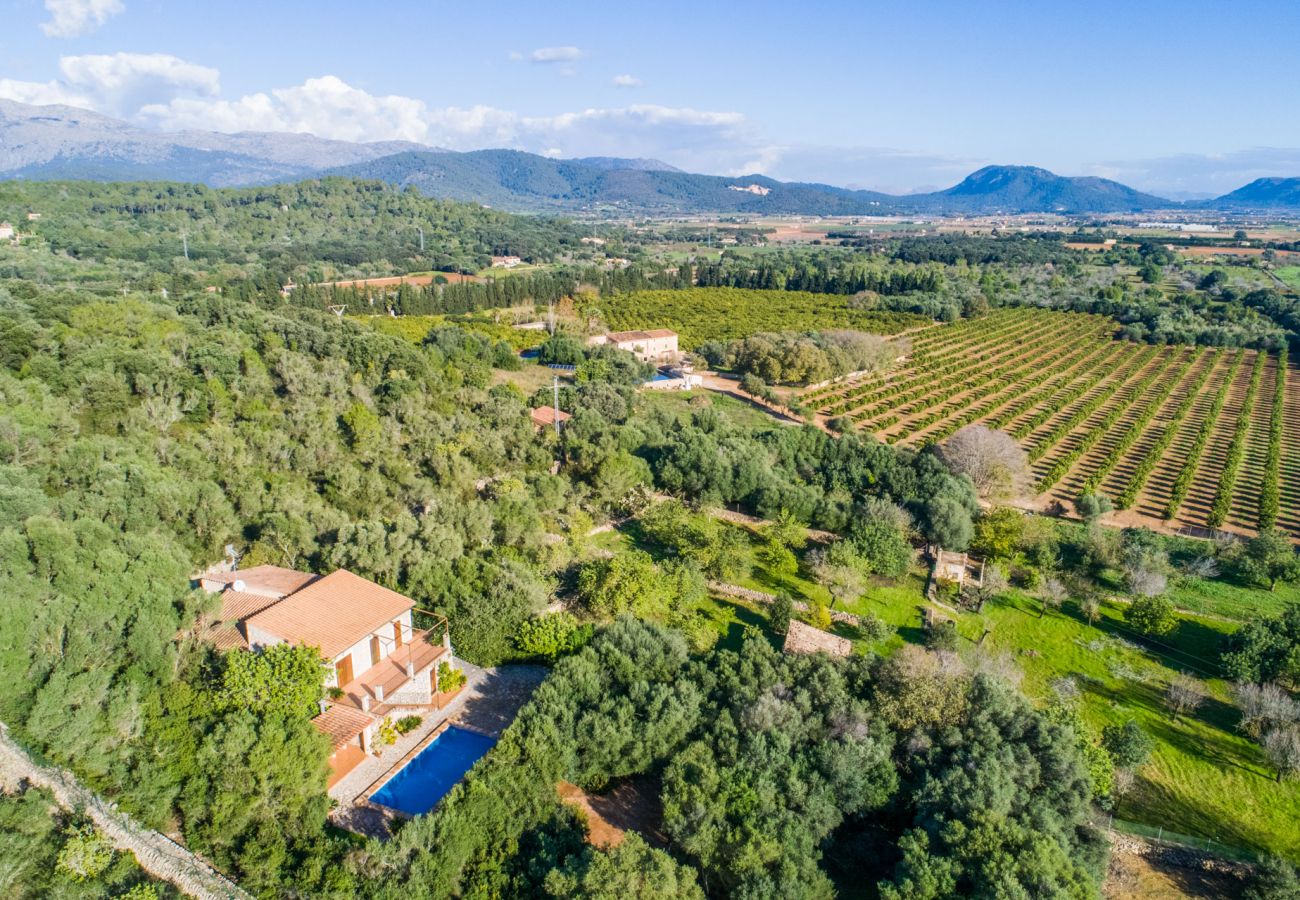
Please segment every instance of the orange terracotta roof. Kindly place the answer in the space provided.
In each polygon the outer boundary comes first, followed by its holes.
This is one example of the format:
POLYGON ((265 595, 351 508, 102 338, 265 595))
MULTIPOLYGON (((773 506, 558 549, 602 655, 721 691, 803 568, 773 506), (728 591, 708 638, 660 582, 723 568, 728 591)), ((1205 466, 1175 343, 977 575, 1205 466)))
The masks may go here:
POLYGON ((317 647, 326 659, 332 659, 414 606, 414 601, 341 568, 245 620, 247 629, 258 628, 291 643, 317 647))
POLYGON ((655 329, 651 330, 635 330, 620 332, 612 332, 607 335, 608 341, 615 343, 623 343, 633 341, 640 341, 660 338, 675 337, 676 333, 667 329, 655 329))
POLYGON ((571 418, 570 414, 561 410, 558 412, 551 407, 539 407, 531 409, 531 416, 532 420, 535 424, 544 426, 553 425, 556 421, 565 422, 571 418))
POLYGON ((230 587, 220 593, 221 607, 218 616, 219 621, 229 623, 240 622, 278 602, 276 598, 258 594, 236 591, 230 587))
POLYGON ((215 626, 206 632, 206 637, 218 651, 223 653, 235 649, 248 649, 247 641, 243 633, 235 623, 227 623, 215 626))
POLYGON ((311 720, 316 729, 330 738, 334 749, 347 743, 357 736, 374 721, 373 717, 361 710, 336 704, 331 706, 325 711, 311 720))
POLYGON ((201 577, 202 581, 231 585, 238 581, 243 582, 246 592, 264 594, 281 597, 294 593, 318 579, 317 575, 271 565, 259 565, 248 569, 206 574, 201 577))

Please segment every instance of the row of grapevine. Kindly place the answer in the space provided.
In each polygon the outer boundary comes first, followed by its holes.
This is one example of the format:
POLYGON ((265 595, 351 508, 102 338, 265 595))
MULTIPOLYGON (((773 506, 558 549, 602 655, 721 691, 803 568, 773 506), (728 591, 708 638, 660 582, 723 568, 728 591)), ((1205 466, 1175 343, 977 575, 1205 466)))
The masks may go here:
POLYGON ((1175 518, 1195 478, 1197 466, 1213 432, 1219 416, 1226 402, 1229 392, 1244 358, 1245 350, 1238 350, 1203 421, 1181 470, 1173 486, 1171 494, 1164 511, 1164 518, 1169 521, 1175 518))
MULTIPOLYGON (((822 411, 829 415, 852 415, 856 422, 870 417, 872 412, 916 388, 933 384, 936 378, 948 378, 954 383, 966 372, 976 369, 990 360, 1009 352, 1004 348, 988 347, 982 339, 976 336, 960 345, 959 350, 984 349, 983 353, 970 356, 953 350, 946 362, 930 366, 922 359, 909 369, 913 374, 908 378, 894 381, 872 382, 844 393, 822 411)), ((1013 323, 1008 330, 993 332, 999 342, 1014 347, 1019 339, 1034 330, 1033 323, 1013 323)))
MULTIPOLYGON (((941 328, 936 327, 924 332, 918 337, 911 340, 910 362, 906 372, 925 365, 933 348, 953 345, 974 346, 983 343, 975 324, 981 324, 995 332, 1000 328, 1016 326, 1020 320, 1001 315, 995 314, 984 320, 967 320, 941 328)), ((881 376, 873 376, 863 379, 839 381, 805 392, 801 399, 808 406, 818 406, 865 391, 883 382, 896 373, 889 372, 881 376)))
POLYGON ((1057 415, 1068 410, 1073 411, 1074 404, 1087 401, 1095 389, 1109 380, 1121 382, 1132 374, 1134 370, 1148 361, 1149 351, 1145 354, 1122 359, 1111 372, 1097 371, 1091 372, 1089 378, 1070 383, 1053 394, 1046 403, 1029 418, 1010 431, 1011 435, 1021 442, 1057 415))
POLYGON ((1210 527, 1217 528, 1225 522, 1231 507, 1232 494, 1240 468, 1245 456, 1247 439, 1250 427, 1251 413, 1261 382, 1267 354, 1257 353, 1255 359, 1249 384, 1227 453, 1227 458, 1221 471, 1216 494, 1206 521, 1210 527))
POLYGON ((989 427, 1000 430, 1004 430, 1027 412, 1037 408, 1043 414, 1039 425, 1062 407, 1056 398, 1071 394, 1079 384, 1085 385, 1085 390, 1100 381, 1106 371, 1112 370, 1116 359, 1128 352, 1128 348, 1120 342, 1098 345, 1097 352, 1081 366, 1073 371, 1063 372, 1043 382, 1035 389, 1026 393, 1015 403, 1008 407, 989 423, 989 427))
POLYGON ((947 332, 946 337, 915 343, 905 369, 861 380, 828 385, 809 392, 803 396, 803 402, 830 416, 850 415, 857 422, 866 421, 890 407, 898 399, 921 387, 933 387, 937 378, 950 377, 952 385, 960 381, 960 374, 978 371, 992 361, 1016 352, 1025 338, 1047 331, 1084 338, 1102 333, 1099 317, 1080 314, 1067 314, 1050 321, 1041 311, 1016 310, 1013 315, 992 315, 984 319, 970 320, 933 330, 947 332))
POLYGON ((1258 522, 1261 529, 1275 526, 1280 509, 1280 471, 1283 424, 1288 366, 1288 349, 1284 347, 1279 352, 1276 365, 1276 381, 1272 407, 1269 438, 1263 482, 1259 499, 1258 522))
POLYGON ((1216 351, 1211 363, 1198 375, 1158 436, 1136 467, 1115 499, 1115 505, 1120 509, 1128 509, 1132 505, 1177 435, 1184 421, 1194 406, 1205 385, 1217 367, 1219 355, 1216 351))

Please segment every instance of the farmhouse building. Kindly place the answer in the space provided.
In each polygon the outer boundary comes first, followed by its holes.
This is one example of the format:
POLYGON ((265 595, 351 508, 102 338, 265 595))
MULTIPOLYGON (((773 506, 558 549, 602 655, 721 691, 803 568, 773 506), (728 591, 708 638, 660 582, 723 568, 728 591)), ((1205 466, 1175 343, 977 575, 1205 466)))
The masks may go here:
POLYGON ((508 269, 516 267, 522 264, 522 258, 512 255, 507 255, 503 256, 491 256, 491 266, 495 268, 504 268, 508 269))
POLYGON ((661 362, 674 360, 678 353, 678 336, 674 331, 664 329, 613 332, 593 338, 589 343, 598 344, 608 344, 632 353, 639 359, 645 362, 661 362))
POLYGON ((258 566, 246 570, 205 574, 198 579, 202 588, 221 597, 220 621, 209 633, 216 647, 225 650, 240 648, 258 651, 280 643, 317 648, 327 668, 325 681, 331 700, 312 722, 334 742, 331 784, 356 766, 371 749, 377 728, 387 718, 440 706, 437 669, 440 664, 455 665, 446 619, 416 609, 411 599, 343 569, 321 576, 273 566, 258 566), (417 616, 428 626, 419 628, 417 616))
POLYGON ((10 222, 0 222, 0 240, 12 240, 15 235, 15 228, 10 222))
POLYGON ((571 415, 561 410, 557 410, 552 407, 546 406, 531 409, 530 415, 535 431, 540 432, 547 428, 563 428, 565 422, 571 419, 571 415))
POLYGON ((971 559, 967 554, 939 549, 935 559, 934 578, 937 580, 951 582, 961 586, 971 583, 977 586, 982 585, 983 561, 971 559))

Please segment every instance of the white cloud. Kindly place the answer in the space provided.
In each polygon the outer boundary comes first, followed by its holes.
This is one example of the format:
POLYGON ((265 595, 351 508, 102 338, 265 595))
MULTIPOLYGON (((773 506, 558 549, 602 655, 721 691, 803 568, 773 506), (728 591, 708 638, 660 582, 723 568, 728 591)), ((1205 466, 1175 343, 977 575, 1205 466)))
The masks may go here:
POLYGON ((614 86, 622 88, 634 88, 643 86, 643 81, 635 76, 628 74, 620 74, 615 76, 612 80, 614 86))
POLYGON ((110 17, 124 12, 125 7, 121 0, 45 0, 44 5, 51 16, 50 21, 41 24, 42 31, 49 37, 68 38, 86 34, 100 27, 110 17))
POLYGON ((406 140, 457 150, 504 147, 563 157, 594 155, 662 157, 675 164, 700 171, 733 172, 757 155, 760 147, 742 114, 643 104, 616 108, 593 108, 550 116, 531 116, 489 106, 459 107, 432 107, 418 99, 396 95, 376 96, 329 75, 310 79, 300 85, 260 92, 235 99, 187 96, 142 107, 136 118, 165 130, 267 131, 304 132, 327 138, 355 141, 406 140))
POLYGON ((457 150, 503 147, 561 157, 592 155, 659 158, 688 170, 733 174, 764 171, 776 157, 758 138, 741 113, 643 104, 612 108, 591 108, 548 116, 532 116, 489 106, 433 107, 418 99, 399 95, 374 95, 330 74, 308 79, 299 85, 262 91, 235 98, 219 97, 219 72, 166 55, 66 56, 61 63, 62 79, 46 83, 0 80, 0 97, 36 104, 61 103, 117 115, 163 130, 253 131, 307 133, 326 138, 353 141, 404 140, 457 150))
POLYGON ((33 105, 64 105, 91 109, 95 108, 95 99, 85 94, 79 93, 56 81, 46 82, 32 82, 9 79, 0 79, 0 98, 33 105))
POLYGON ((6 79, 0 81, 0 97, 35 104, 62 104, 85 107, 115 115, 131 115, 147 104, 168 102, 177 97, 186 95, 215 96, 219 91, 219 72, 215 69, 188 62, 167 54, 118 53, 111 55, 64 56, 60 60, 61 79, 45 82, 25 82, 6 79))
MULTIPOLYGON (((309 79, 301 85, 248 95, 235 100, 212 100, 189 97, 177 98, 165 103, 145 105, 138 115, 164 129, 204 129, 224 132, 253 131, 307 132, 322 137, 353 141, 395 140, 426 141, 430 130, 428 110, 423 101, 401 96, 376 96, 351 86, 337 77, 328 75, 309 79)), ((491 117, 477 110, 463 111, 460 127, 487 129, 491 117)))
POLYGON ((533 50, 529 55, 529 60, 534 63, 544 64, 570 62, 575 61, 583 56, 581 50, 573 46, 560 46, 556 47, 546 47, 533 50))
POLYGON ((1085 173, 1117 180, 1158 195, 1180 199, 1188 197, 1215 196, 1232 191, 1260 177, 1300 175, 1300 149, 1256 147, 1227 153, 1211 154, 1180 154, 1148 159, 1109 162, 1085 167, 1085 173))

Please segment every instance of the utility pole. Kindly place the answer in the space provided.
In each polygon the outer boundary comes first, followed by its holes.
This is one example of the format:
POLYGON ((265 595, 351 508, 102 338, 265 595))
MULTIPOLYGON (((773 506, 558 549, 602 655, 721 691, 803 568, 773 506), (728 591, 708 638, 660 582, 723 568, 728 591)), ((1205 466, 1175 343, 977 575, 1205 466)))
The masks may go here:
POLYGON ((183 251, 186 261, 189 261, 188 250, 187 233, 182 230, 183 251))
POLYGON ((419 233, 419 246, 421 254, 423 254, 425 249, 424 234, 422 226, 416 225, 417 229, 419 233))
POLYGON ((553 392, 554 426, 557 436, 560 432, 558 380, 558 376, 553 376, 553 392))

